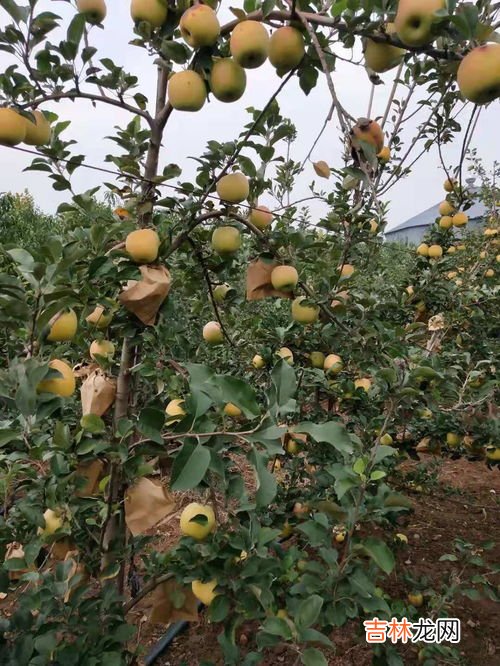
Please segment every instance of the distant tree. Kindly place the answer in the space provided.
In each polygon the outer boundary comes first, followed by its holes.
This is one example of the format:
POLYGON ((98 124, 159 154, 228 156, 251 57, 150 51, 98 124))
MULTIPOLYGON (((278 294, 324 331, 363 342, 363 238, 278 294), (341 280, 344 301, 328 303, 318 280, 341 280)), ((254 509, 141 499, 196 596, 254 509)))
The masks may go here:
POLYGON ((34 249, 40 246, 49 237, 60 233, 64 226, 61 218, 43 213, 35 203, 31 194, 26 191, 22 193, 5 193, 0 195, 0 244, 34 249))

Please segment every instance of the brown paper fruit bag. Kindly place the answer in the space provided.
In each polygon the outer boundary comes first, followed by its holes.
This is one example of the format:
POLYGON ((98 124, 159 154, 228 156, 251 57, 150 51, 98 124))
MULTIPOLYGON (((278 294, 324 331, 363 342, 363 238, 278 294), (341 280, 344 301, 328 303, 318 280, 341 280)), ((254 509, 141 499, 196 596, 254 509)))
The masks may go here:
POLYGON ((93 414, 100 417, 105 413, 114 402, 117 388, 116 379, 107 377, 102 370, 98 369, 92 372, 82 384, 80 391, 81 395, 82 415, 93 414))
POLYGON ((269 259, 265 257, 259 257, 250 263, 247 268, 246 285, 246 296, 247 300, 260 300, 269 297, 292 298, 291 292, 286 292, 274 289, 271 282, 271 274, 273 270, 278 264, 274 259, 269 259))
POLYGON ((125 520, 128 528, 134 536, 144 533, 165 517, 175 512, 176 507, 173 497, 159 481, 154 481, 147 478, 143 477, 128 490, 125 500, 125 520))
POLYGON ((167 624, 178 621, 196 621, 198 618, 198 602, 192 591, 189 587, 182 586, 172 579, 157 586, 152 596, 152 609, 150 617, 151 622, 167 624))
POLYGON ((152 267, 150 266, 139 266, 142 277, 140 281, 130 280, 127 285, 118 297, 119 302, 123 305, 131 312, 137 316, 140 321, 146 325, 154 325, 158 311, 169 292, 171 287, 171 276, 169 271, 163 266, 152 267))

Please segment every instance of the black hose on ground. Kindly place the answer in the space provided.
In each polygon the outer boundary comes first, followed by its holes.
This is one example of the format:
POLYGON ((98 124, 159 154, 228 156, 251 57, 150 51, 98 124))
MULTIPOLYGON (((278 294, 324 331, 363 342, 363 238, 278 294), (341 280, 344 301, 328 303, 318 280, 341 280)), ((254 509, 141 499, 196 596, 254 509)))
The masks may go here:
MULTIPOLYGON (((169 648, 175 638, 186 630, 190 623, 187 621, 180 621, 171 625, 162 637, 153 647, 145 658, 144 662, 145 666, 150 666, 155 663, 158 658, 169 648)), ((199 602, 198 607, 198 611, 202 610, 205 605, 199 602)))

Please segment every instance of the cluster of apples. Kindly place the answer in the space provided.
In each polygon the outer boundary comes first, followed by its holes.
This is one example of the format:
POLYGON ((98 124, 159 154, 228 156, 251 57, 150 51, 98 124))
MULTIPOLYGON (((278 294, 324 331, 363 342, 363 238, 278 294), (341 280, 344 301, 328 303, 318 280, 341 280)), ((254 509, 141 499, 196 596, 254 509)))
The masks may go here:
MULTIPOLYGON (((500 96, 500 44, 492 42, 473 48, 460 62, 457 74, 457 82, 463 97, 476 104, 487 104, 500 96)), ((439 12, 447 9, 447 0, 399 0, 396 16, 393 23, 388 23, 385 27, 385 36, 398 38, 403 45, 410 48, 424 47, 434 41, 436 34, 434 29, 439 19, 439 12)), ((406 49, 381 41, 367 38, 364 53, 366 65, 376 73, 384 73, 398 66, 404 59, 406 49)))
POLYGON ((33 146, 42 146, 50 143, 51 133, 50 123, 42 112, 38 110, 29 111, 32 117, 30 118, 21 114, 16 110, 12 108, 0 108, 0 144, 10 146, 14 146, 23 143, 33 146))

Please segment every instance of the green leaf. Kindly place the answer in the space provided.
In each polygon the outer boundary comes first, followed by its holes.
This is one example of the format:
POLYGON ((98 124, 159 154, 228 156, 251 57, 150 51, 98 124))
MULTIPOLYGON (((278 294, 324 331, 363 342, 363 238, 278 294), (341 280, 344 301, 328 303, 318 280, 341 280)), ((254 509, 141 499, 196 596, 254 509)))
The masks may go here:
POLYGON ((287 622, 283 619, 278 617, 270 617, 263 623, 262 627, 263 631, 272 635, 279 636, 286 640, 290 640, 292 637, 292 632, 290 627, 287 622))
POLYGON ((301 655, 301 659, 304 666, 328 666, 328 663, 322 652, 316 648, 312 647, 307 647, 301 655))
POLYGON ((286 408, 277 411, 284 413, 294 408, 294 401, 292 401, 297 389, 297 384, 295 372, 291 366, 285 360, 280 360, 275 366, 271 374, 274 390, 273 398, 276 405, 280 408, 286 408))
POLYGON ((395 561, 393 553, 384 542, 373 537, 368 537, 361 542, 362 549, 385 573, 390 574, 395 565, 395 561))
POLYGON ((223 375, 215 377, 213 381, 211 382, 220 393, 221 398, 224 403, 231 402, 238 406, 248 418, 257 417, 260 413, 260 409, 254 389, 248 384, 242 380, 234 377, 223 375))
POLYGON ((214 622, 220 622, 224 620, 227 616, 230 610, 230 600, 226 596, 222 595, 217 595, 214 599, 210 605, 209 612, 210 620, 214 622))
POLYGON ((307 423, 308 422, 301 423, 294 427, 295 432, 309 434, 315 441, 329 444, 339 451, 348 454, 352 453, 352 443, 348 432, 343 424, 333 421, 321 424, 307 423))
POLYGON ((85 414, 80 420, 80 424, 83 430, 92 434, 96 434, 101 433, 105 431, 105 424, 103 420, 98 416, 94 414, 85 414))
POLYGON ((267 506, 271 503, 275 496, 277 491, 277 484, 275 476, 266 468, 267 459, 255 450, 250 451, 249 458, 250 462, 254 465, 257 476, 257 491, 255 497, 256 503, 258 507, 267 506))
POLYGON ((84 32, 85 26, 85 15, 78 13, 76 13, 71 21, 67 31, 67 41, 73 44, 78 47, 82 38, 84 32))
POLYGON ((323 598, 318 595, 312 595, 302 601, 299 605, 294 618, 298 628, 307 628, 313 625, 317 621, 323 605, 323 598))
POLYGON ((195 446, 191 443, 185 442, 181 450, 173 462, 171 488, 174 491, 188 490, 196 487, 204 478, 210 463, 210 451, 205 447, 200 444, 195 446))
POLYGON ((373 464, 376 465, 381 462, 385 458, 396 454, 397 450, 396 448, 384 445, 379 445, 377 449, 373 460, 373 464))
POLYGON ((141 411, 138 423, 138 430, 144 435, 157 443, 161 444, 163 443, 162 432, 165 422, 165 414, 163 411, 156 408, 146 407, 141 411))

